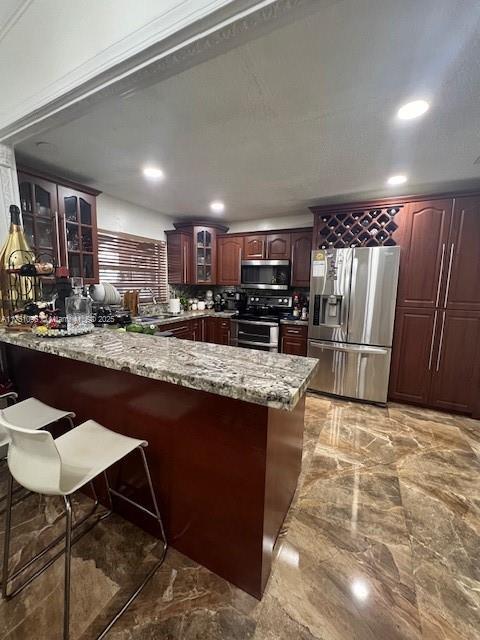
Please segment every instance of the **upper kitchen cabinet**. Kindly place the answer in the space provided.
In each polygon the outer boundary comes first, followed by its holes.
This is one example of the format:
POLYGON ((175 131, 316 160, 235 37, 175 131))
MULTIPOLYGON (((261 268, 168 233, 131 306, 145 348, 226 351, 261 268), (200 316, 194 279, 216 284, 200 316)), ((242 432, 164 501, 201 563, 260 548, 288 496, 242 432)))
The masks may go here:
POLYGON ((85 284, 92 284, 98 282, 98 257, 95 197, 65 186, 58 186, 59 216, 61 226, 64 232, 65 264, 68 268, 70 277, 82 277, 85 284))
POLYGON ((277 233, 267 235, 266 242, 266 259, 273 260, 290 260, 291 233, 277 233))
POLYGON ((244 260, 258 259, 281 260, 290 260, 291 233, 281 232, 280 233, 262 234, 246 234, 244 238, 244 260))
POLYGON ((57 265, 61 263, 60 236, 58 225, 57 185, 34 175, 19 171, 18 178, 22 215, 25 235, 30 246, 36 257, 41 260, 52 256, 57 265))
POLYGON ((260 259, 264 259, 266 256, 266 235, 257 235, 249 234, 244 237, 244 260, 260 259))
POLYGON ((291 233, 291 287, 309 287, 310 281, 311 260, 312 248, 312 229, 304 229, 306 230, 291 233))
POLYGON ((96 207, 96 197, 100 192, 29 169, 22 168, 18 173, 19 188, 23 221, 26 237, 38 260, 47 260, 50 256, 58 267, 68 268, 69 277, 83 277, 85 284, 98 283, 98 257, 96 207))
POLYGON ((444 297, 447 284, 447 276, 449 272, 451 251, 448 245, 453 208, 453 199, 444 199, 410 203, 405 214, 405 224, 402 242, 402 251, 400 268, 399 287, 397 305, 402 306, 434 308, 440 304, 444 297))
POLYGON ((169 284, 189 284, 212 285, 217 283, 217 234, 226 232, 228 228, 223 225, 210 223, 204 225, 188 223, 174 223, 175 231, 167 231, 167 245, 169 284))
POLYGON ((244 240, 243 236, 226 235, 224 236, 219 236, 217 240, 217 284, 231 286, 239 285, 241 280, 241 261, 243 256, 244 240))
POLYGON ((168 282, 171 284, 191 284, 193 280, 192 275, 192 258, 193 238, 191 233, 176 231, 166 231, 167 241, 168 282))
POLYGON ((454 202, 452 227, 445 258, 446 282, 443 300, 443 306, 453 309, 458 309, 474 311, 480 311, 480 196, 457 197, 454 202))

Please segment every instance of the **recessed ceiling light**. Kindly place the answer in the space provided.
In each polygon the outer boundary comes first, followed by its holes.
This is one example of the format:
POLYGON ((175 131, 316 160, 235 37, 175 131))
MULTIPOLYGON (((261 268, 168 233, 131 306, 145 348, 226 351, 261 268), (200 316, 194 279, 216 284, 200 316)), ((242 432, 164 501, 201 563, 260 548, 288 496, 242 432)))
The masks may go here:
POLYGON ((394 186, 404 184, 407 180, 407 176, 402 174, 397 174, 399 175, 394 175, 388 178, 387 183, 389 185, 394 186))
POLYGON ((143 168, 143 175, 148 178, 156 180, 161 179, 165 176, 163 172, 160 168, 152 166, 147 166, 143 168))
POLYGON ((210 202, 210 210, 214 213, 220 213, 224 212, 225 208, 225 207, 224 203, 218 200, 217 200, 210 202))
POLYGON ((428 111, 430 106, 428 102, 424 100, 416 100, 407 103, 401 107, 399 109, 397 113, 398 118, 404 120, 408 120, 413 119, 419 117, 428 111))

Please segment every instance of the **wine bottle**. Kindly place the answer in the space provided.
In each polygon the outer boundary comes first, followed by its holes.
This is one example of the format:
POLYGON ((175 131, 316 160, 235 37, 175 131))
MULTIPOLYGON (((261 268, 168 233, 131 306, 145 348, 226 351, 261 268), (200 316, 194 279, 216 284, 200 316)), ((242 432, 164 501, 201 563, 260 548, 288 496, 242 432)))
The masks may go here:
POLYGON ((27 301, 35 299, 34 279, 27 277, 17 277, 9 272, 13 269, 18 269, 24 264, 32 261, 34 256, 25 237, 20 219, 20 210, 18 206, 12 204, 9 209, 11 218, 11 222, 8 236, 0 254, 0 290, 2 302, 2 320, 6 320, 17 308, 24 305, 27 301))

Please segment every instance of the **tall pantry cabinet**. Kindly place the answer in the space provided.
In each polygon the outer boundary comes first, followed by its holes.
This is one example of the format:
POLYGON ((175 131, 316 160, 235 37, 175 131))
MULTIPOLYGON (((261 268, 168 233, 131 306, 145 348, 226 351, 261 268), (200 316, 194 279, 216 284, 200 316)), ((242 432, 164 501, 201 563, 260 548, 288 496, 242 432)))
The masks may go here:
POLYGON ((407 204, 401 243, 402 251, 390 388, 390 399, 416 403, 446 410, 465 412, 480 417, 479 387, 480 383, 480 196, 463 196, 458 198, 435 199, 407 204))

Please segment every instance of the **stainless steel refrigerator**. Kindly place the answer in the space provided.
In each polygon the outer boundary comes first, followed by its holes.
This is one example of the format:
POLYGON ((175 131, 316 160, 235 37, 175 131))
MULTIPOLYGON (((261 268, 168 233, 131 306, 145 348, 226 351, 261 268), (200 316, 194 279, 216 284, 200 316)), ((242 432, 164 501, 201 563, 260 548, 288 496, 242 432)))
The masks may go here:
POLYGON ((308 355, 319 359, 318 373, 309 386, 314 390, 336 395, 384 404, 387 398, 400 254, 400 247, 373 247, 324 250, 313 250, 312 261, 308 342, 308 355))

